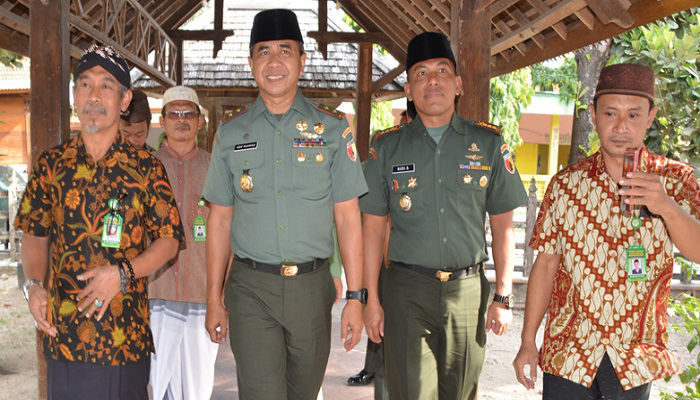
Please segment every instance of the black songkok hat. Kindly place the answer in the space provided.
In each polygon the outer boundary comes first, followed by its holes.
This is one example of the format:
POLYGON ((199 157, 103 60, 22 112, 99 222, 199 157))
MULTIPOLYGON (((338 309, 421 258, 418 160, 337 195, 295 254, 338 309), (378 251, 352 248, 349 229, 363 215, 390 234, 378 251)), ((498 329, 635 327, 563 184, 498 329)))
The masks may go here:
POLYGON ((606 94, 617 94, 641 96, 654 102, 654 75, 652 70, 646 66, 635 64, 624 63, 608 66, 602 69, 599 78, 594 97, 595 100, 600 96, 606 94))
POLYGON ((132 99, 126 111, 121 114, 122 119, 130 123, 136 123, 146 121, 150 124, 152 115, 146 94, 138 90, 133 90, 132 99))
POLYGON ((412 66, 422 61, 439 58, 446 58, 450 60, 456 68, 456 64, 453 52, 451 48, 447 37, 441 33, 433 32, 426 32, 416 36, 409 42, 407 50, 406 71, 409 72, 412 66))
POLYGON ((266 41, 281 40, 292 40, 304 43, 303 39, 299 26, 296 14, 292 11, 287 9, 271 9, 259 12, 254 18, 253 25, 251 30, 250 43, 249 47, 252 48, 257 43, 266 41))
POLYGON ((74 82, 76 82, 81 73, 98 65, 102 67, 108 72, 115 77, 120 84, 128 88, 132 87, 128 65, 125 59, 110 46, 98 46, 93 43, 85 52, 76 66, 73 73, 74 82))

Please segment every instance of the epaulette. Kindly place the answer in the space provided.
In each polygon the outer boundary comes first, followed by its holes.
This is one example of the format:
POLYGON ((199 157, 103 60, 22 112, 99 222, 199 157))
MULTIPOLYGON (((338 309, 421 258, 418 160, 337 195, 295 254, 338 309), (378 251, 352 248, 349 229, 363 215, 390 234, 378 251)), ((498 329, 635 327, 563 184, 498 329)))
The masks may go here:
POLYGON ((342 119, 345 117, 345 113, 342 112, 320 103, 316 104, 316 109, 322 112, 332 116, 338 119, 342 119))
POLYGON ((501 135, 501 130, 502 130, 501 126, 495 125, 487 122, 481 121, 474 121, 474 124, 478 127, 485 129, 494 133, 498 135, 501 135))
POLYGON ((246 105, 247 106, 240 107, 226 114, 222 117, 221 123, 224 124, 233 119, 243 114, 248 111, 248 106, 246 105))
POLYGON ((373 135, 372 138, 370 142, 370 146, 377 140, 395 133, 399 131, 401 127, 401 125, 397 125, 378 132, 373 135))

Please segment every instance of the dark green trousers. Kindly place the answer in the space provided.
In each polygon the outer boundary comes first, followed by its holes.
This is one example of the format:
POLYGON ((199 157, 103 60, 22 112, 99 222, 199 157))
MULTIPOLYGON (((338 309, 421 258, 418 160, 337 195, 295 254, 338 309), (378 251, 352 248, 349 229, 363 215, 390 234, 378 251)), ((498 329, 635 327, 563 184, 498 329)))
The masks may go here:
POLYGON ((485 326, 485 316, 490 291, 488 281, 482 273, 444 283, 399 266, 391 266, 387 272, 384 280, 383 303, 385 314, 385 335, 384 340, 385 362, 385 376, 390 400, 459 400, 476 398, 479 377, 483 363, 486 343, 485 326))
POLYGON ((331 309, 336 294, 330 269, 326 266, 310 273, 293 277, 284 277, 255 270, 234 259, 226 289, 226 305, 229 313, 230 341, 237 367, 239 396, 240 400, 315 400, 322 384, 330 350, 331 320, 331 309))

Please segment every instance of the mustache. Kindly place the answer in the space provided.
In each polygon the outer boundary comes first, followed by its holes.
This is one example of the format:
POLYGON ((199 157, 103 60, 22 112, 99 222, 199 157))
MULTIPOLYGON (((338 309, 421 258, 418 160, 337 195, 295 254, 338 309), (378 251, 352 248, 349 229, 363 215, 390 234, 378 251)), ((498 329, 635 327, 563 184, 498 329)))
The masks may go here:
POLYGON ((183 130, 187 131, 191 129, 191 125, 189 123, 185 122, 181 122, 176 125, 174 129, 177 130, 183 130))
POLYGON ((108 114, 108 110, 104 107, 101 106, 97 104, 87 103, 82 109, 82 113, 92 113, 96 112, 101 114, 106 115, 108 114))

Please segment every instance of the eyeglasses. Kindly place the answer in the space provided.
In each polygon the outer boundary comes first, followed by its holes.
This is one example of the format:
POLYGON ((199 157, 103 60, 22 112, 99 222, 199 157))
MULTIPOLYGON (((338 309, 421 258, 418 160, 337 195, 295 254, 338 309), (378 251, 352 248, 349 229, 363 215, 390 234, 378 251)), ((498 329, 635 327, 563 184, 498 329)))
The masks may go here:
POLYGON ((192 120, 197 118, 199 115, 198 111, 188 110, 181 111, 177 110, 171 110, 173 111, 169 111, 165 114, 168 119, 173 120, 177 120, 183 118, 188 120, 192 120))

